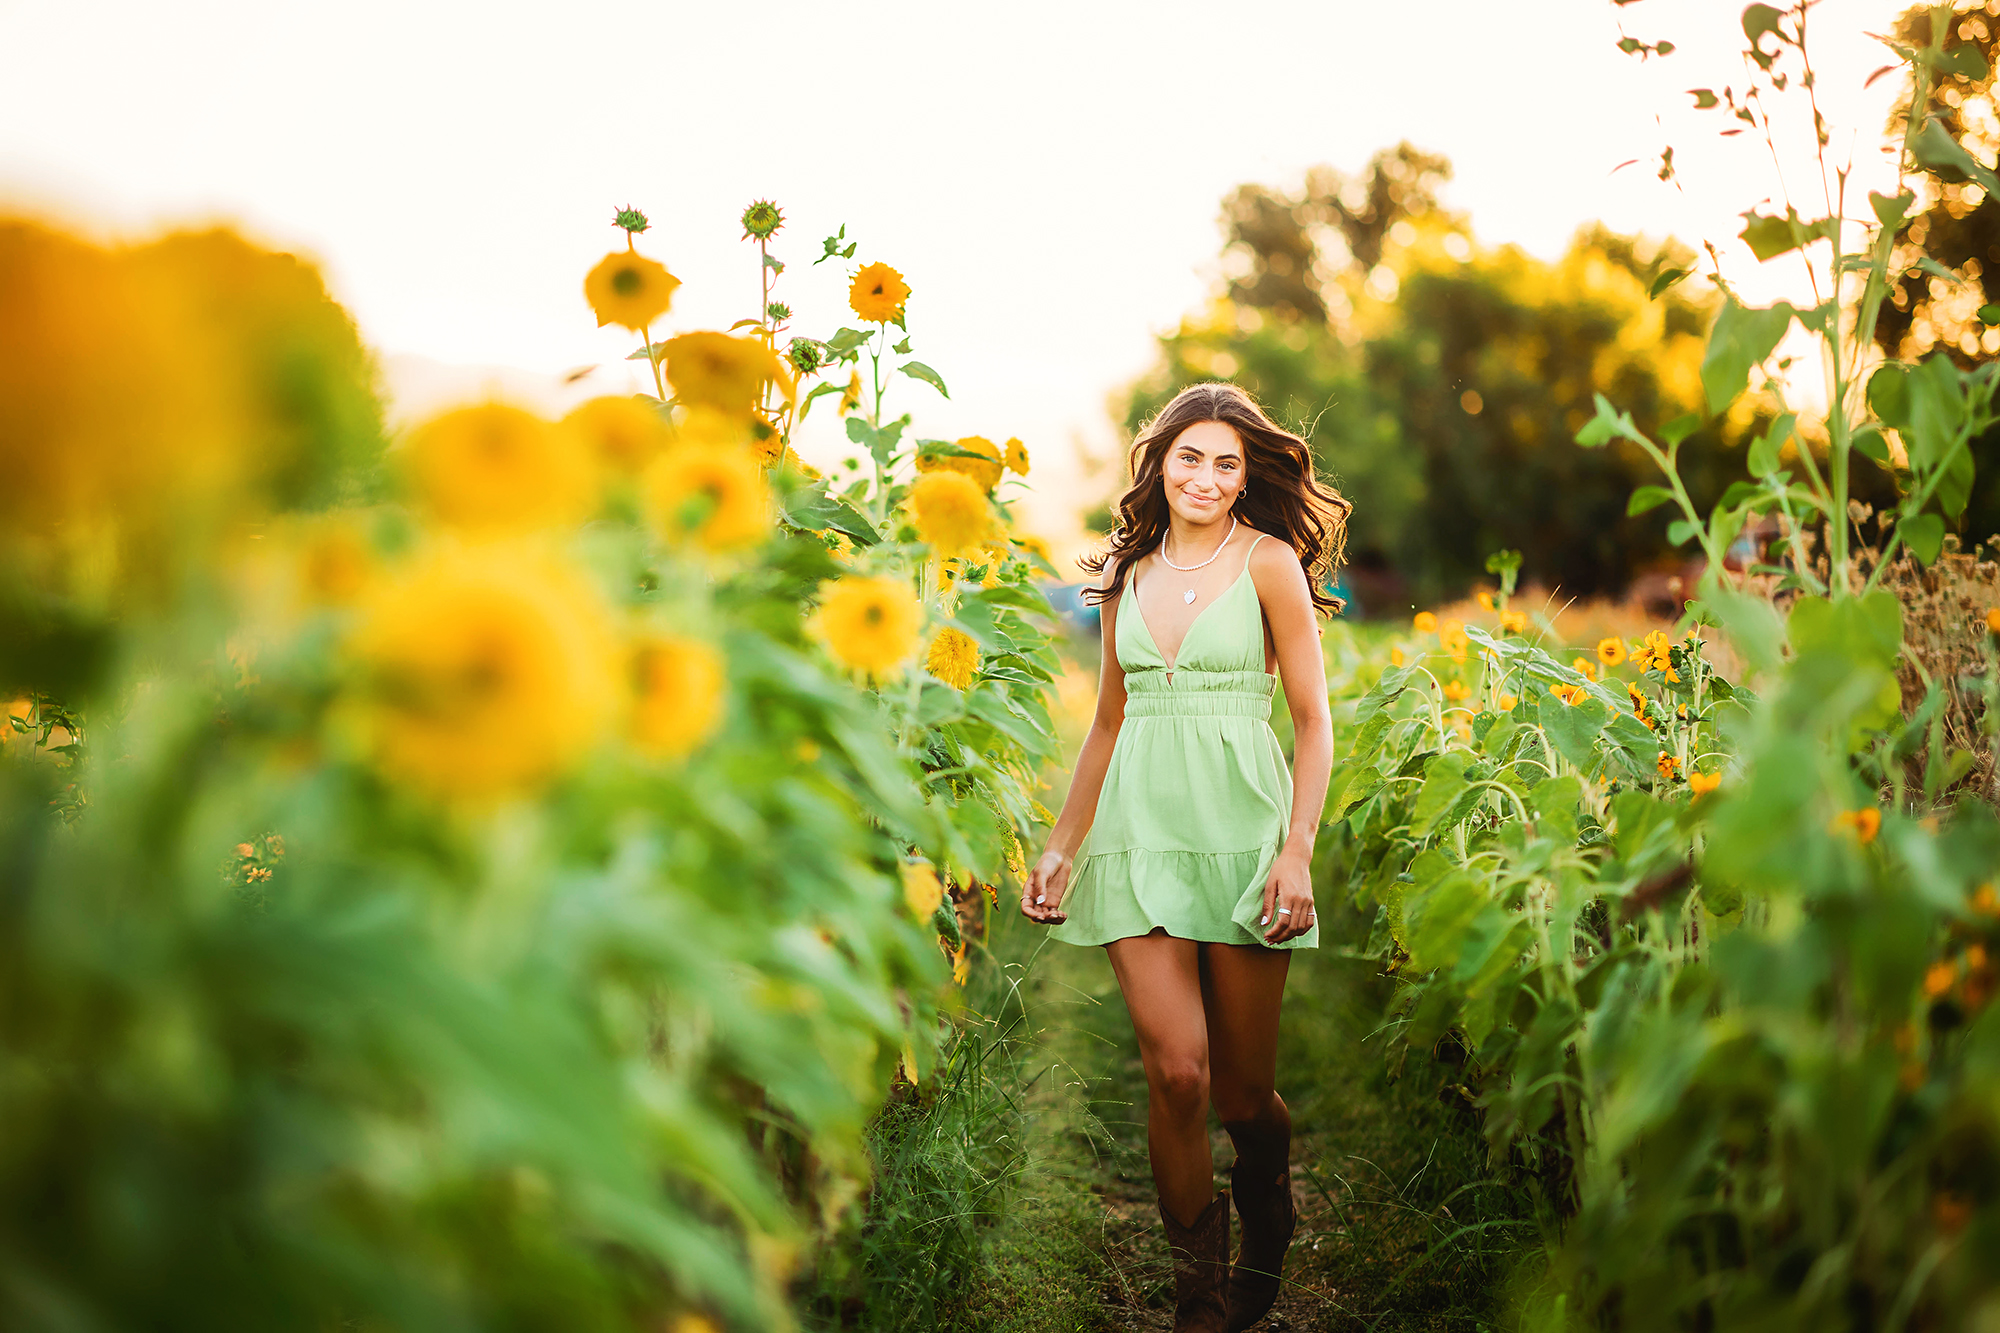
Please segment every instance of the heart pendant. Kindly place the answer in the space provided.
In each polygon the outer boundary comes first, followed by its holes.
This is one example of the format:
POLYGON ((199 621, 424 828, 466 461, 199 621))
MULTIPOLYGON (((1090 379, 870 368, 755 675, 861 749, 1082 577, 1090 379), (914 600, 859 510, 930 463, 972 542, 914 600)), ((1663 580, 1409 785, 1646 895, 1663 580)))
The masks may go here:
POLYGON ((1189 589, 1184 594, 1184 603, 1191 603, 1195 600, 1197 595, 1195 589, 1189 589))

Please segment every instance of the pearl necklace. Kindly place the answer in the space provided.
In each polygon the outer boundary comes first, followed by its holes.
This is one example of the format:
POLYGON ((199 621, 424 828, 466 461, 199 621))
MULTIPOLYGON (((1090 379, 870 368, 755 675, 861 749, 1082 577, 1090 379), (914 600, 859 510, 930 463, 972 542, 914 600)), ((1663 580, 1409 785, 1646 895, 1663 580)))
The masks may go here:
MULTIPOLYGON (((1232 515, 1231 527, 1224 540, 1207 559, 1192 566, 1180 566, 1165 555, 1164 539, 1159 549, 1160 558, 1167 566, 1182 572, 1192 572, 1200 570, 1213 562, 1232 538, 1237 526, 1237 519, 1232 515)), ((1184 603, 1190 604, 1195 601, 1197 594, 1195 589, 1190 587, 1183 594, 1184 603)))

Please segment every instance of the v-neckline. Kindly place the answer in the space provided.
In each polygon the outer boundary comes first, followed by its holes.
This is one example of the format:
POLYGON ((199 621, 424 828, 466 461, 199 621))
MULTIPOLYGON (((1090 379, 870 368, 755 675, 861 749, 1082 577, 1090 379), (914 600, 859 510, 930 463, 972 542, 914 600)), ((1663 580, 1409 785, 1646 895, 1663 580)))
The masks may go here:
POLYGON ((1135 583, 1130 588, 1135 614, 1155 651, 1161 658, 1169 682, 1178 669, 1177 662, 1193 632, 1207 614, 1236 588, 1249 573, 1248 560, 1237 578, 1198 612, 1188 625, 1177 648, 1174 661, 1168 661, 1164 651, 1147 621, 1135 583))

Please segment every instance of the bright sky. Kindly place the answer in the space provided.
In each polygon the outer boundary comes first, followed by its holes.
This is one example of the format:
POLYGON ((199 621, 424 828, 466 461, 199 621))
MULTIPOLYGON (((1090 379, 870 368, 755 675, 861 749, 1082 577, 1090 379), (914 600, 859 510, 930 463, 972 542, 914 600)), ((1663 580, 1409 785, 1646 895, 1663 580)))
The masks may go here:
MULTIPOLYGON (((1153 340, 1216 285, 1219 198, 1244 180, 1292 186, 1317 162, 1357 171, 1373 151, 1405 138, 1454 162, 1446 204, 1469 213, 1478 238, 1553 257, 1581 222, 1728 242, 1733 271, 1758 295, 1791 294, 1794 265, 1757 266, 1735 239, 1736 213, 1778 193, 1771 160, 1754 134, 1718 141, 1719 112, 1696 115, 1683 89, 1742 82, 1740 0, 1425 0, 1238 0, 1227 6, 1178 0, 1023 0, 1004 6, 850 0, 849 4, 376 0, 312 6, 260 0, 99 0, 89 5, 0 0, 0 206, 135 238, 163 226, 227 219, 267 243, 314 256, 408 393, 477 392, 482 382, 545 396, 562 372, 604 363, 582 389, 626 388, 628 336, 596 327, 579 291, 584 271, 621 236, 607 224, 615 205, 641 206, 656 223, 641 245, 684 280, 668 329, 723 327, 756 311, 757 265, 735 222, 752 198, 775 198, 789 219, 776 244, 797 333, 825 336, 845 320, 846 265, 809 262, 836 226, 907 277, 916 354, 944 374, 953 398, 908 380, 890 410, 916 410, 919 435, 1021 435, 1036 456, 1031 514, 1059 539, 1111 481, 1087 478, 1079 456, 1118 448, 1106 398, 1151 363, 1153 340), (1614 50, 1621 23, 1635 37, 1676 41, 1675 55, 1642 64, 1614 50), (1677 192, 1640 163, 1671 141, 1683 179, 1677 192)), ((1881 187, 1880 128, 1896 79, 1860 86, 1890 55, 1862 33, 1885 31, 1902 3, 1824 0, 1813 10, 1815 60, 1837 155, 1881 187)), ((801 451, 822 463, 844 452, 831 411, 806 422, 801 451)), ((1795 152, 1785 166, 1803 214, 1818 217, 1816 172, 1795 152)))

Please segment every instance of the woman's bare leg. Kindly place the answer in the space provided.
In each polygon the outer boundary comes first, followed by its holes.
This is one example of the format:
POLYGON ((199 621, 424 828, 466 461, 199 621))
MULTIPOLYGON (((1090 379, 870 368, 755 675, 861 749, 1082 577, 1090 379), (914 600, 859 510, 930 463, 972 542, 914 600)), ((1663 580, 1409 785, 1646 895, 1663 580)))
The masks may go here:
POLYGON ((1205 1015, 1199 944, 1156 932, 1113 942, 1106 947, 1132 1019, 1149 1085, 1148 1126, 1149 1155, 1161 1204, 1175 1219, 1191 1224, 1214 1198, 1213 1169, 1207 1127, 1210 1086, 1210 1024, 1205 1015))
POLYGON ((1204 947, 1201 971, 1202 996, 1208 1040, 1208 1065, 1211 1100, 1224 1126, 1246 1124, 1289 1138, 1290 1112, 1274 1089, 1280 1007, 1290 959, 1290 952, 1254 946, 1210 944, 1204 947))

